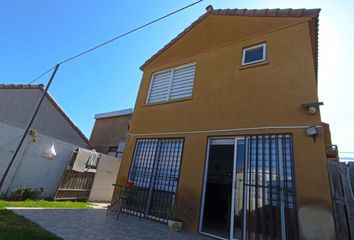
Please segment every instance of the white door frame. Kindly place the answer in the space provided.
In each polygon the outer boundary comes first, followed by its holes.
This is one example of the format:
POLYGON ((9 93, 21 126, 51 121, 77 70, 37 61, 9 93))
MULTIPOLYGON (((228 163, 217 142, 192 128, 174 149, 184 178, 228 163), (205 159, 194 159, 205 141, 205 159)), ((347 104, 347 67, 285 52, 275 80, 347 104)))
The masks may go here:
MULTIPOLYGON (((244 140, 246 145, 246 139, 248 139, 244 136, 238 137, 231 137, 224 136, 220 137, 210 137, 208 138, 207 149, 205 165, 204 171, 204 175, 202 193, 202 198, 200 215, 199 226, 199 232, 205 235, 220 239, 226 240, 226 238, 225 238, 208 233, 202 231, 203 220, 204 214, 205 199, 206 185, 208 173, 209 159, 210 146, 212 145, 211 141, 213 140, 222 139, 228 139, 233 140, 234 149, 233 166, 232 189, 231 209, 230 218, 230 232, 229 239, 234 239, 233 237, 234 231, 233 233, 234 227, 234 212, 235 204, 236 184, 236 169, 237 147, 237 141, 240 140, 244 140)), ((227 144, 225 143, 225 145, 230 145, 232 144, 227 144)), ((220 143, 220 145, 224 145, 224 144, 220 143)))

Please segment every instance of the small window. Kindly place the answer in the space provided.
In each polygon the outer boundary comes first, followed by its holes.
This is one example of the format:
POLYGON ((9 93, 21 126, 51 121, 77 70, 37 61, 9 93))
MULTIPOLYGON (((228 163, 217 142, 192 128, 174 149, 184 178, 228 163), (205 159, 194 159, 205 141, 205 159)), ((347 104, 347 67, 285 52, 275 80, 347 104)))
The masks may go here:
POLYGON ((195 71, 196 67, 194 62, 191 64, 185 65, 157 72, 153 74, 147 99, 148 104, 186 98, 191 97, 192 93, 195 75, 195 71))
POLYGON ((243 49, 242 60, 242 66, 262 62, 266 60, 266 43, 262 43, 264 44, 261 44, 246 48, 243 49))

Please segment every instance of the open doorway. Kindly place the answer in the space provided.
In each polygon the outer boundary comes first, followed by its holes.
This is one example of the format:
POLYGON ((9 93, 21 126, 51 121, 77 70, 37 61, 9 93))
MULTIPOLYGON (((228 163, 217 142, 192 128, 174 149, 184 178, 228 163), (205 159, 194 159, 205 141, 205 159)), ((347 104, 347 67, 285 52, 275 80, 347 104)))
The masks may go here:
POLYGON ((230 226, 230 216, 231 210, 232 188, 233 167, 234 151, 234 146, 232 138, 231 141, 216 142, 210 145, 209 152, 208 174, 207 175, 204 208, 204 219, 202 227, 202 231, 214 236, 220 236, 225 238, 229 238, 230 226))

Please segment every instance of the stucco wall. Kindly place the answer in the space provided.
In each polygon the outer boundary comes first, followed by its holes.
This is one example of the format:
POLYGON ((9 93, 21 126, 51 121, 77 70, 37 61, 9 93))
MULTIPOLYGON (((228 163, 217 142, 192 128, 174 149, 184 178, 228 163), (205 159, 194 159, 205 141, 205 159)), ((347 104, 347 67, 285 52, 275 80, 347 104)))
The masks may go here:
POLYGON ((318 101, 316 85, 308 27, 307 22, 283 30, 270 33, 257 37, 201 53, 195 56, 157 67, 145 68, 131 125, 130 132, 142 133, 173 131, 202 130, 277 125, 317 125, 321 123, 319 114, 310 115, 302 108, 300 104, 318 101), (145 105, 147 94, 152 73, 157 71, 190 62, 196 62, 196 74, 193 91, 193 96, 191 100, 154 105, 145 105), (267 41, 268 57, 268 64, 249 68, 240 68, 242 47, 267 41))
MULTIPOLYGON (((41 95, 41 91, 38 89, 25 89, 21 90, 17 89, 0 89, 0 102, 5 104, 0 104, 0 122, 8 123, 21 128, 24 128, 27 124, 41 95)), ((49 100, 45 98, 32 127, 44 135, 60 139, 63 141, 85 146, 87 145, 80 135, 78 134, 62 115, 57 110, 49 100)))
MULTIPOLYGON (((44 188, 44 198, 53 197, 65 168, 74 149, 78 147, 78 146, 55 138, 39 134, 37 141, 32 144, 30 137, 27 137, 19 154, 14 163, 4 184, 4 189, 7 189, 8 195, 18 187, 38 188, 44 188), (44 158, 43 153, 44 150, 51 147, 53 142, 58 155, 53 159, 44 158)), ((0 144, 0 176, 1 178, 10 160, 19 141, 18 137, 23 133, 24 129, 18 128, 14 126, 0 122, 0 133, 1 137, 0 144), (18 138, 17 140, 7 144, 10 140, 18 138)))
POLYGON ((90 145, 97 150, 104 153, 108 153, 109 147, 118 146, 120 140, 123 138, 129 122, 131 118, 131 115, 124 115, 126 116, 113 117, 96 119, 90 138, 90 145))
POLYGON ((114 184, 119 170, 121 159, 110 156, 109 155, 101 154, 94 180, 89 197, 89 201, 94 202, 109 202, 112 198, 114 187, 112 184, 114 184))
MULTIPOLYGON (((305 135, 304 129, 295 129, 290 126, 303 126, 321 125, 320 113, 311 116, 302 108, 301 104, 318 101, 315 71, 311 43, 308 18, 259 18, 220 16, 210 16, 144 68, 144 72, 129 132, 136 135, 128 138, 117 181, 122 185, 127 179, 136 141, 140 137, 185 137, 185 142, 178 191, 179 197, 195 209, 194 219, 186 225, 188 229, 196 233, 199 218, 204 169, 208 136, 228 135, 228 136, 271 133, 292 133, 294 140, 294 155, 296 194, 298 209, 308 206, 316 210, 320 208, 332 218, 332 209, 323 134, 315 140, 305 135), (153 105, 145 105, 152 73, 160 70, 196 61, 196 74, 192 98, 187 100, 153 105), (267 63, 258 66, 241 68, 241 60, 242 48, 263 42, 267 42, 267 63), (289 126, 287 129, 265 130, 231 131, 223 133, 175 134, 157 134, 162 133, 260 127, 289 126), (149 136, 139 136, 139 134, 152 134, 149 136)), ((313 232, 309 224, 301 224, 305 222, 315 224, 316 218, 309 219, 307 214, 299 214, 300 232, 300 239, 309 239, 313 232)), ((333 221, 327 220, 321 227, 324 232, 331 229, 325 238, 334 240, 333 221)))

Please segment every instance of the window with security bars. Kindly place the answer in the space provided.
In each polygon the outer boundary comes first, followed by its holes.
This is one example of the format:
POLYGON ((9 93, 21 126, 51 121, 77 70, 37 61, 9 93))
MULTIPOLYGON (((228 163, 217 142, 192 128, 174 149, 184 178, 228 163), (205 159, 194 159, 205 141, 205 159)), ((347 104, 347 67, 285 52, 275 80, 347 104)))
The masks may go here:
POLYGON ((195 63, 193 63, 158 72, 153 74, 151 82, 147 99, 148 104, 161 102, 179 99, 187 98, 192 96, 195 74, 196 67, 195 63))
POLYGON ((261 135, 248 137, 247 152, 245 174, 244 178, 245 210, 245 218, 243 222, 247 235, 244 239, 298 239, 297 232, 297 221, 295 192, 294 171, 292 149, 292 140, 290 135, 261 135))
POLYGON ((184 139, 139 139, 136 144, 135 152, 133 161, 129 176, 129 181, 132 182, 135 187, 140 189, 140 194, 137 198, 136 203, 140 206, 130 206, 130 209, 134 215, 134 209, 138 209, 137 213, 153 219, 165 221, 167 218, 167 209, 172 205, 177 189, 184 139))

